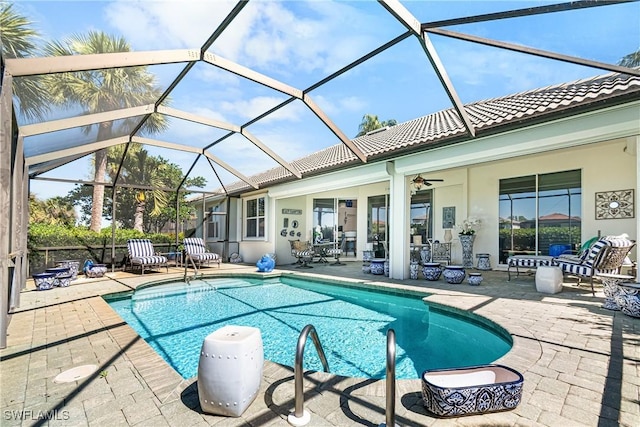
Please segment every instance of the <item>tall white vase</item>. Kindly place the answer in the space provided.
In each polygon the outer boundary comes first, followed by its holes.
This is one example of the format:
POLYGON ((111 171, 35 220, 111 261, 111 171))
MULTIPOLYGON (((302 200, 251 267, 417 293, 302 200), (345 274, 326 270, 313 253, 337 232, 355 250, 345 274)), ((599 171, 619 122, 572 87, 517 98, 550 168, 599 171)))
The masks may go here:
POLYGON ((459 237, 461 244, 462 248, 462 252, 463 266, 466 268, 473 268, 473 247, 475 235, 464 235, 460 234, 459 237))
POLYGON ((452 241, 452 233, 451 229, 445 229, 444 234, 444 242, 448 243, 452 241))

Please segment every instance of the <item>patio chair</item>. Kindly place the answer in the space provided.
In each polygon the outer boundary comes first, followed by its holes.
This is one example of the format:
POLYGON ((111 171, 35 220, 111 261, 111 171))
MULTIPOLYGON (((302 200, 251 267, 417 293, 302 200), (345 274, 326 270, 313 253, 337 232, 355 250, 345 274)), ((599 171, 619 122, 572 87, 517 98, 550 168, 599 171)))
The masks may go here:
POLYGON ((346 245, 346 239, 344 235, 343 235, 341 239, 340 243, 338 247, 327 250, 327 255, 332 256, 337 260, 335 262, 330 264, 331 265, 347 265, 344 263, 340 262, 340 256, 344 253, 346 245))
POLYGON ((297 240, 290 240, 291 254, 293 256, 296 258, 296 264, 301 264, 296 268, 314 268, 307 264, 312 260, 314 253, 312 246, 310 242, 297 240))
POLYGON ((183 243, 186 261, 191 260, 197 267, 201 267, 205 262, 207 266, 212 262, 217 263, 219 268, 221 263, 221 258, 219 254, 209 251, 203 239, 198 237, 194 237, 190 238, 184 238, 183 243))
POLYGON ((141 274, 144 274, 145 268, 152 269, 164 267, 168 270, 167 258, 155 251, 152 242, 148 239, 129 239, 127 242, 128 254, 128 258, 125 264, 125 269, 127 264, 131 267, 132 270, 138 266, 141 270, 141 274))
POLYGON ((571 256, 563 255, 554 259, 554 264, 561 268, 564 274, 577 277, 579 285, 583 278, 588 278, 590 282, 592 293, 595 296, 593 281, 600 274, 619 274, 624 264, 632 264, 628 258, 629 253, 635 245, 635 242, 625 238, 609 237, 599 239, 590 249, 581 256, 571 256))

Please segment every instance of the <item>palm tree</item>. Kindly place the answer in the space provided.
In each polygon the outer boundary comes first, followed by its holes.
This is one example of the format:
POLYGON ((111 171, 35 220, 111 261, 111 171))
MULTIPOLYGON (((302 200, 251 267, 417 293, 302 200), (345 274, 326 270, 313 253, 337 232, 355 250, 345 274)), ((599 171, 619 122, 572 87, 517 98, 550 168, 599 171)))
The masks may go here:
POLYGON ((371 131, 387 126, 394 126, 398 123, 394 118, 386 121, 380 121, 377 115, 365 114, 359 126, 359 131, 356 137, 362 136, 371 131))
POLYGON ((64 197, 55 197, 42 201, 38 199, 35 195, 29 193, 29 223, 39 223, 53 225, 58 225, 70 227, 75 225, 77 217, 74 207, 70 200, 64 197))
POLYGON ((624 56, 619 62, 618 65, 624 66, 627 67, 636 67, 640 66, 640 49, 637 51, 624 56))
MULTIPOLYGON (((14 4, 2 3, 0 7, 0 33, 2 41, 2 55, 7 58, 21 58, 34 56, 37 50, 35 41, 39 36, 38 32, 32 28, 32 23, 25 17, 17 13, 13 8, 14 4)), ((41 89, 42 78, 34 76, 35 77, 22 77, 13 79, 12 89, 19 106, 19 111, 26 119, 43 119, 47 113, 49 104, 47 92, 41 89)))
MULTIPOLYGON (((47 75, 45 82, 54 103, 69 107, 82 108, 84 115, 138 106, 155 102, 161 94, 161 89, 156 85, 155 76, 147 71, 147 67, 128 67, 47 75)), ((128 52, 132 50, 124 38, 112 36, 98 31, 91 31, 85 35, 74 35, 61 42, 51 42, 45 46, 44 51, 48 56, 60 56, 128 52)), ((139 120, 128 119, 116 124, 111 121, 100 123, 97 127, 96 142, 111 138, 116 134, 128 134, 139 120)), ((94 185, 90 229, 96 232, 100 232, 104 202, 104 185, 94 185)), ((94 181, 101 182, 106 179, 107 165, 107 149, 96 150, 94 161, 94 181)), ((154 113, 145 123, 142 132, 155 133, 167 128, 168 124, 164 116, 154 113)), ((95 126, 89 126, 83 129, 85 133, 91 132, 95 126)))
MULTIPOLYGON (((166 164, 156 157, 149 156, 147 151, 139 144, 133 144, 129 147, 127 158, 122 162, 121 179, 121 184, 135 184, 151 186, 155 190, 151 190, 152 204, 151 216, 158 216, 168 203, 168 199, 166 193, 158 188, 168 187, 172 184, 163 182, 163 176, 165 176, 166 164)), ((146 210, 147 200, 147 191, 143 190, 135 191, 135 204, 133 229, 142 232, 144 231, 144 214, 146 210)), ((122 147, 114 147, 109 152, 109 176, 114 179, 118 169, 119 161, 123 155, 122 147)))

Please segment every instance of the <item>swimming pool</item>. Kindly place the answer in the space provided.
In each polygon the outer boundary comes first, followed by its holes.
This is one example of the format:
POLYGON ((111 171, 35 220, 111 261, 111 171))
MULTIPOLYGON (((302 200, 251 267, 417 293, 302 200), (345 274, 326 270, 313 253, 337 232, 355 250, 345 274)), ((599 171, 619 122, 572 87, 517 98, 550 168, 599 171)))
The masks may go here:
MULTIPOLYGON (((313 324, 318 333, 329 363, 331 374, 370 378, 384 378, 386 364, 386 334, 388 329, 393 328, 396 334, 396 377, 417 379, 424 370, 483 364, 495 361, 512 347, 511 337, 501 328, 486 321, 475 321, 471 318, 425 304, 419 295, 402 295, 286 277, 266 279, 244 277, 198 279, 187 284, 182 282, 159 285, 140 289, 126 297, 106 297, 108 302, 130 326, 185 378, 196 376, 200 348, 205 337, 222 326, 229 325, 255 326, 261 329, 265 359, 289 366, 294 365, 296 343, 301 330, 308 324, 313 324)), ((304 369, 322 370, 322 365, 309 339, 304 358, 304 369)))

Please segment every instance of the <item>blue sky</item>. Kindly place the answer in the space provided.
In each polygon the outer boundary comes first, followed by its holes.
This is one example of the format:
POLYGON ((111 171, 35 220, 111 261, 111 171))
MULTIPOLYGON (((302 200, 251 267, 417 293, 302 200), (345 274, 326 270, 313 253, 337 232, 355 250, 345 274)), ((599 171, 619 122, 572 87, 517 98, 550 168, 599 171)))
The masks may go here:
MULTIPOLYGON (((406 31, 381 5, 372 1, 340 2, 319 1, 251 1, 209 51, 300 89, 304 89, 406 31)), ((123 36, 136 51, 199 48, 235 3, 220 1, 19 1, 15 7, 33 21, 43 40, 62 39, 72 34, 96 30, 123 36)), ((311 96, 348 137, 355 137, 363 114, 377 114, 381 120, 393 119, 404 122, 451 106, 417 40, 411 37, 338 78, 310 92, 311 96)), ((640 48, 640 3, 633 3, 451 27, 452 30, 608 63, 616 63, 621 57, 640 48)), ((466 103, 606 73, 600 70, 515 53, 432 35, 431 39, 462 101, 466 103)), ((284 95, 201 62, 171 94, 171 107, 240 125, 286 99, 284 95)), ((303 103, 297 101, 248 128, 256 137, 289 161, 339 142, 303 103)), ((401 3, 421 22, 557 3, 535 1, 410 1, 401 3)), ((277 165, 240 136, 233 136, 217 145, 213 153, 248 176, 277 165)), ((172 119, 170 130, 153 137, 166 141, 204 146, 227 133, 217 129, 172 119)), ((91 162, 84 159, 45 175, 70 179, 91 179, 91 162)), ((184 65, 160 65, 149 68, 164 89, 173 80, 184 65)), ((194 161, 194 155, 150 147, 149 152, 168 158, 187 171, 194 161)), ((34 181, 31 190, 41 198, 68 192, 73 186, 34 181)), ((59 139, 62 145, 88 137, 69 132, 33 138, 31 146, 51 138, 59 139)), ((191 174, 205 176, 210 190, 219 187, 206 161, 199 161, 191 174)), ((221 171, 224 183, 236 181, 234 177, 221 171)), ((56 118, 76 113, 57 111, 56 118)))

